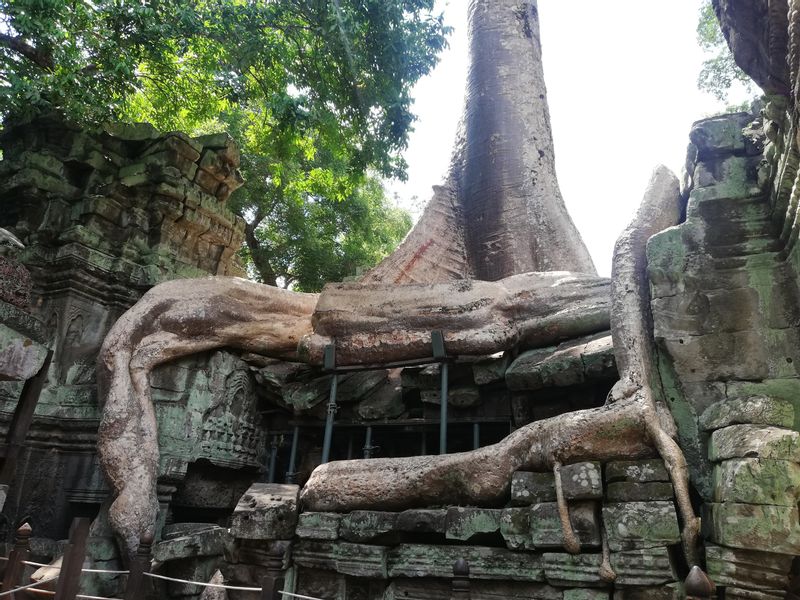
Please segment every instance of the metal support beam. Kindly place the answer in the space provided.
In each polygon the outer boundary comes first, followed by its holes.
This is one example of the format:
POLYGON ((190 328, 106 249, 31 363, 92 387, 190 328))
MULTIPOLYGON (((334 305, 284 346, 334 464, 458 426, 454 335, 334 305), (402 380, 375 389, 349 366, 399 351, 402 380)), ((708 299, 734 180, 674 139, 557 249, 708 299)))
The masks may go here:
POLYGON ((279 444, 277 435, 273 435, 270 446, 270 457, 269 462, 267 482, 270 483, 275 483, 277 454, 279 444))
POLYGON ((439 454, 447 454, 447 436, 448 402, 448 387, 449 367, 444 341, 444 337, 441 331, 436 330, 431 332, 431 336, 433 353, 434 358, 441 361, 441 382, 440 405, 440 445, 439 454))
POLYGON ((480 448, 480 423, 473 423, 473 449, 476 450, 480 448))
MULTIPOLYGON (((338 409, 336 402, 336 398, 338 385, 338 375, 334 373, 331 377, 331 384, 329 400, 327 408, 327 415, 324 436, 322 458, 322 464, 329 462, 332 439, 333 427, 335 415, 338 409)), ((332 343, 325 347, 324 356, 324 366, 325 370, 335 370, 335 347, 332 343)))
POLYGON ((368 459, 372 458, 372 453, 375 448, 372 444, 372 426, 367 426, 366 433, 365 444, 363 448, 363 458, 368 459))
POLYGON ((299 426, 295 426, 293 432, 290 455, 288 470, 286 474, 286 483, 291 484, 296 483, 296 475, 297 477, 296 466, 299 438, 299 426))

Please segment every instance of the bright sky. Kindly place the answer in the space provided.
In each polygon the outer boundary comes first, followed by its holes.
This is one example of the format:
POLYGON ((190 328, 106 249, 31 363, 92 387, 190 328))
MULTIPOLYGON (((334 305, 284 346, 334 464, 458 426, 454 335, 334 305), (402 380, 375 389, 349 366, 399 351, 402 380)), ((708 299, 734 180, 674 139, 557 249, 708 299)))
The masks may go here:
MULTIPOLYGON (((539 0, 544 67, 552 124, 559 181, 567 206, 591 253, 600 274, 609 276, 614 242, 637 208, 653 167, 662 162, 680 177, 692 122, 722 108, 717 101, 696 89, 696 79, 704 56, 694 40, 700 0, 539 0)), ((436 0, 454 30, 448 49, 434 72, 418 84, 415 90, 417 121, 406 156, 409 166, 409 182, 390 184, 389 191, 397 194, 402 205, 418 213, 430 196, 431 186, 440 183, 446 171, 457 124, 461 112, 467 65, 466 13, 469 0, 436 0)))

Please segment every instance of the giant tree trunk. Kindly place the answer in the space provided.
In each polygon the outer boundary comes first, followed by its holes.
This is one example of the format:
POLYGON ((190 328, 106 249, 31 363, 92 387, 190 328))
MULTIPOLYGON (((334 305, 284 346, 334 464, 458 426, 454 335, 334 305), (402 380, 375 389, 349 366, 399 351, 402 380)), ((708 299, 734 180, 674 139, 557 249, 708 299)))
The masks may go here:
POLYGON ((564 270, 594 274, 595 267, 565 207, 556 178, 552 138, 542 65, 537 2, 514 0, 471 0, 469 11, 470 64, 463 117, 445 184, 434 189, 434 195, 419 222, 398 250, 362 278, 364 282, 426 283, 468 278, 493 281, 524 272, 564 270))

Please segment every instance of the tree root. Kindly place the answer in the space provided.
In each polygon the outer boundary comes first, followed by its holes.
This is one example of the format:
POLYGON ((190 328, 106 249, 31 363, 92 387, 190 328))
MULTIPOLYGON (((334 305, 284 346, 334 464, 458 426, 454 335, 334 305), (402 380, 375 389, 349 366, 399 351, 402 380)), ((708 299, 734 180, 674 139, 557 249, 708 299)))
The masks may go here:
POLYGON ((601 522, 601 533, 602 555, 602 562, 599 570, 599 574, 602 580, 608 583, 613 583, 616 579, 617 575, 613 569, 610 560, 610 551, 605 523, 601 522))
POLYGON ((559 517, 561 524, 564 540, 564 547, 569 553, 576 554, 580 554, 581 548, 578 538, 573 529, 570 521, 569 508, 564 497, 561 473, 561 462, 555 461, 553 467, 554 478, 559 517))

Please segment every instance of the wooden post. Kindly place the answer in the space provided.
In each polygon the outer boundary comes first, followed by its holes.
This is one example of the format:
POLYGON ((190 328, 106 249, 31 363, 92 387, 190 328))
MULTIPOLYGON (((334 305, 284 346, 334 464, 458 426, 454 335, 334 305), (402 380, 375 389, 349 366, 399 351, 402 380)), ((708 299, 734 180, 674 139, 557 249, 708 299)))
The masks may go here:
POLYGON ((285 552, 285 548, 279 544, 275 544, 268 552, 267 565, 266 564, 267 574, 261 578, 261 586, 262 590, 260 600, 281 600, 282 596, 280 593, 283 589, 285 580, 283 568, 285 552))
POLYGON ((145 573, 150 573, 151 563, 151 552, 154 539, 152 534, 146 533, 140 538, 140 542, 135 556, 130 565, 124 600, 143 600, 146 596, 147 583, 145 573))
POLYGON ((450 600, 470 600, 471 594, 469 575, 470 571, 468 562, 463 558, 459 558, 453 566, 453 576, 450 600))
POLYGON ((86 553, 87 542, 91 520, 87 518, 75 518, 70 529, 69 542, 64 553, 60 572, 56 587, 54 600, 74 600, 79 591, 81 574, 86 553))
MULTIPOLYGON (((24 572, 25 566, 23 562, 28 560, 30 552, 30 538, 32 530, 28 523, 25 523, 16 530, 14 546, 8 557, 8 559, 2 585, 3 592, 13 589, 22 584, 21 579, 24 572)), ((14 600, 14 595, 9 595, 10 600, 14 600)))
POLYGON ((699 566, 693 565, 684 583, 684 590, 687 599, 691 599, 704 600, 710 598, 716 594, 716 586, 699 566))

